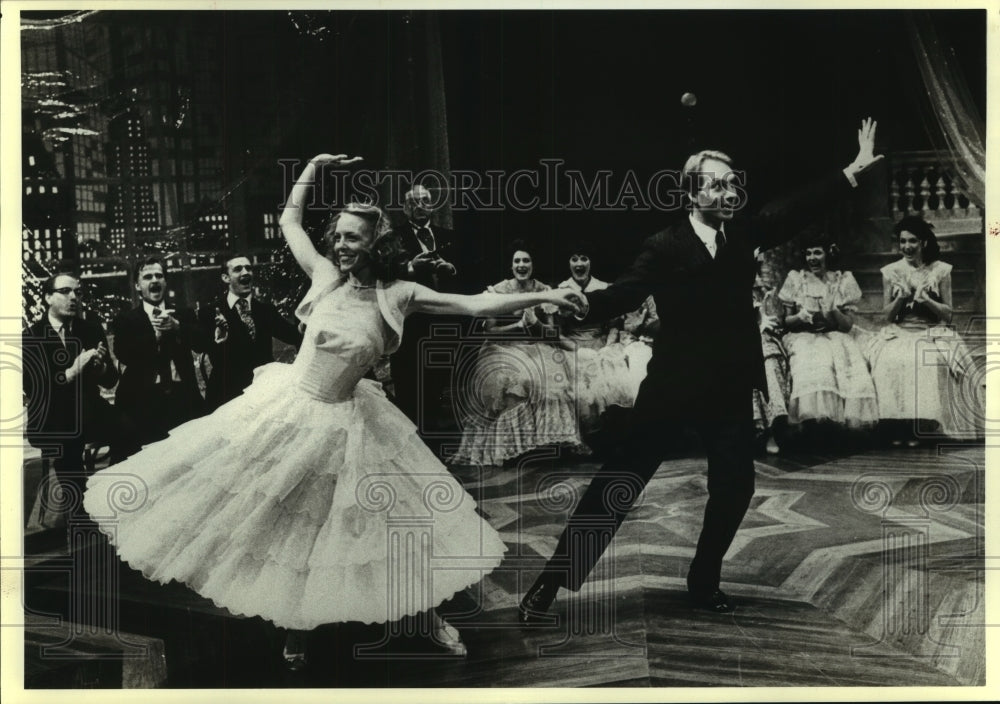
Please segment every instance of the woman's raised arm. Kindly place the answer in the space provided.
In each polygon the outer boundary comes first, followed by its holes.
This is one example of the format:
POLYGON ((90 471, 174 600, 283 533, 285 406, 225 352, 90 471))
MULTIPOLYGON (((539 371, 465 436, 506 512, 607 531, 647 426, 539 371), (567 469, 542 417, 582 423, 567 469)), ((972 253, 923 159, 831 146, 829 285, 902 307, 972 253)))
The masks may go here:
POLYGON ((308 162, 291 190, 279 221, 282 232, 296 261, 308 276, 312 278, 317 261, 324 258, 316 249, 303 226, 303 214, 309 190, 313 185, 317 168, 325 164, 345 165, 359 161, 361 157, 348 158, 344 155, 319 154, 308 162))

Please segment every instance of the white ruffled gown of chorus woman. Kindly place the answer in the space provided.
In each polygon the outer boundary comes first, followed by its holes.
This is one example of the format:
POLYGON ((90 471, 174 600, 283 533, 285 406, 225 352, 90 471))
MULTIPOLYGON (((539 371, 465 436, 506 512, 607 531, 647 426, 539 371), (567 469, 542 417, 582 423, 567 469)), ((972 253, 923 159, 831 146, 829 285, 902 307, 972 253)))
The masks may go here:
MULTIPOLYGON (((832 330, 824 332, 789 332, 784 335, 783 344, 789 355, 789 369, 791 389, 788 407, 790 423, 800 423, 805 420, 827 420, 855 428, 875 425, 879 417, 875 386, 862 350, 855 338, 857 334, 832 330)), ((851 272, 827 271, 821 279, 808 270, 791 270, 778 294, 779 301, 813 313, 820 311, 820 301, 831 296, 833 305, 846 313, 854 313, 863 294, 851 272)))
MULTIPOLYGON (((954 328, 942 324, 922 306, 909 305, 903 311, 899 320, 870 335, 866 349, 877 394, 880 418, 888 420, 935 421, 939 427, 934 431, 958 439, 974 439, 980 435, 975 420, 984 416, 985 387, 975 388, 973 358, 961 337, 954 328)), ((930 296, 940 302, 943 283, 950 282, 952 265, 939 259, 917 268, 902 260, 898 260, 881 268, 883 279, 893 288, 909 291, 926 288, 930 296)))
MULTIPOLYGON (((558 446, 577 454, 590 453, 581 436, 574 392, 570 353, 554 344, 527 337, 523 340, 501 340, 484 342, 478 353, 472 375, 461 391, 460 404, 464 409, 462 442, 449 460, 457 464, 496 466, 539 447, 558 446)), ((487 292, 505 294, 547 291, 551 286, 533 279, 523 288, 512 278, 487 288, 487 292)), ((550 315, 557 310, 555 306, 544 304, 536 308, 550 315)), ((518 311, 516 315, 524 316, 524 311, 518 311)))
POLYGON ((90 477, 83 505, 129 565, 158 582, 179 581, 235 614, 263 617, 282 627, 307 630, 326 623, 392 621, 433 607, 477 581, 499 564, 506 549, 497 532, 475 512, 475 502, 418 437, 413 424, 385 397, 378 383, 362 378, 377 359, 397 346, 413 285, 402 281, 361 289, 343 281, 333 265, 318 267, 309 292, 295 313, 307 326, 300 353, 292 364, 272 363, 257 369, 251 387, 211 415, 176 427, 168 438, 90 477))
MULTIPOLYGON (((603 321, 579 324, 567 315, 561 333, 576 348, 569 354, 580 425, 583 431, 591 432, 600 427, 602 414, 611 406, 631 407, 634 403, 640 383, 645 376, 647 363, 651 357, 651 347, 638 341, 619 341, 616 328, 603 321)), ((592 276, 584 289, 572 277, 560 283, 558 288, 569 288, 586 294, 608 288, 609 284, 592 276)))

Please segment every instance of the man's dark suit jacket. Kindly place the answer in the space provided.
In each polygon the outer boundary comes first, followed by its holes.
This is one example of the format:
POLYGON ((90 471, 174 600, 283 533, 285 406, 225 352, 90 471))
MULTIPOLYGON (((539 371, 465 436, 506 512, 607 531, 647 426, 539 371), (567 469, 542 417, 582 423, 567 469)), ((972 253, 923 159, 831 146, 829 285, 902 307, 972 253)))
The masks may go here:
POLYGON ((449 292, 457 292, 457 281, 471 273, 462 271, 461 253, 455 243, 455 234, 452 230, 430 225, 435 241, 437 253, 445 260, 453 264, 458 272, 455 276, 437 276, 431 271, 411 275, 407 273, 406 264, 423 251, 411 224, 407 221, 396 229, 404 254, 399 260, 399 277, 411 280, 438 291, 449 292))
POLYGON ((107 348, 107 339, 104 330, 96 318, 78 318, 73 321, 64 346, 46 315, 23 332, 22 340, 23 390, 27 398, 28 414, 25 431, 31 445, 42 446, 65 442, 81 442, 85 435, 83 425, 87 418, 105 412, 110 405, 101 397, 100 387, 112 388, 118 378, 117 371, 109 356, 104 372, 98 374, 94 369, 87 369, 68 383, 64 380, 66 371, 83 350, 94 348, 102 341, 107 348))
POLYGON ((606 320, 638 308, 649 294, 653 295, 661 320, 647 371, 647 383, 662 387, 666 416, 681 419, 696 417, 715 417, 720 409, 748 408, 752 388, 766 392, 762 353, 751 294, 755 273, 754 252, 788 240, 819 215, 819 210, 851 190, 846 177, 839 170, 786 200, 768 206, 760 215, 742 218, 738 215, 724 226, 727 243, 713 260, 687 218, 647 238, 637 259, 627 271, 607 289, 586 294, 590 307, 586 320, 606 320))
POLYGON ((163 334, 159 344, 151 323, 142 305, 120 314, 114 324, 114 354, 118 361, 125 366, 116 391, 116 405, 127 412, 144 414, 152 392, 156 389, 156 377, 164 362, 173 361, 180 378, 178 388, 183 397, 178 404, 189 409, 188 418, 178 418, 177 422, 199 416, 203 402, 198 389, 192 354, 195 337, 200 334, 194 312, 189 309, 178 309, 171 315, 179 321, 179 329, 175 332, 163 334))
MULTIPOLYGON (((396 403, 407 416, 416 423, 433 420, 440 414, 441 394, 448 382, 448 375, 442 369, 432 370, 426 368, 421 357, 421 341, 431 339, 434 324, 465 324, 465 320, 457 316, 415 314, 406 316, 400 348, 391 356, 391 373, 396 403)), ((406 222, 396 228, 403 250, 397 265, 400 278, 411 280, 437 291, 450 293, 463 291, 459 282, 468 279, 472 272, 466 270, 453 231, 430 224, 438 254, 456 267, 456 276, 436 275, 432 272, 407 273, 406 264, 423 251, 410 223, 406 222)))
POLYGON ((222 295, 210 304, 202 306, 199 315, 201 334, 196 341, 196 351, 207 352, 213 368, 206 383, 206 401, 211 411, 239 395, 252 381, 255 368, 274 361, 272 339, 276 338, 291 345, 301 345, 302 336, 295 325, 283 318, 273 305, 255 296, 251 300, 251 314, 255 327, 255 338, 251 337, 237 310, 228 306, 226 295, 222 295), (214 337, 216 308, 223 313, 228 323, 228 335, 225 341, 216 344, 214 337))

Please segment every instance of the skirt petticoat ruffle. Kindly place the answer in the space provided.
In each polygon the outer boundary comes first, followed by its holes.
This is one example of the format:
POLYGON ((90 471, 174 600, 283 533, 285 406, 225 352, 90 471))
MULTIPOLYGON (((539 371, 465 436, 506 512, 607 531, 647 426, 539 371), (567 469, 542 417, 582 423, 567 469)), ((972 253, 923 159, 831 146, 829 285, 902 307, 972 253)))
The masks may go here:
POLYGON ((980 375, 975 373, 973 358, 961 337, 953 329, 941 325, 923 329, 910 329, 892 324, 869 336, 865 348, 877 393, 879 415, 884 420, 929 421, 936 423, 938 434, 958 439, 974 439, 982 436, 980 424, 985 412, 985 389, 980 375))
POLYGON ((563 447, 574 453, 588 454, 589 450, 582 441, 574 392, 571 354, 556 346, 538 342, 517 342, 498 344, 490 342, 483 345, 478 354, 474 374, 462 387, 458 405, 463 421, 463 433, 459 447, 450 461, 461 464, 496 466, 536 448, 551 445, 563 447))
POLYGON ((431 608, 478 581, 499 564, 506 549, 498 534, 475 512, 475 502, 416 435, 414 425, 385 397, 377 383, 362 379, 350 399, 329 404, 299 390, 293 365, 271 364, 258 369, 254 382, 244 393, 209 416, 177 426, 166 439, 90 478, 83 505, 126 562, 149 578, 164 583, 176 579, 234 614, 263 617, 282 627, 307 630, 325 623, 356 621, 367 623, 393 621, 431 608))

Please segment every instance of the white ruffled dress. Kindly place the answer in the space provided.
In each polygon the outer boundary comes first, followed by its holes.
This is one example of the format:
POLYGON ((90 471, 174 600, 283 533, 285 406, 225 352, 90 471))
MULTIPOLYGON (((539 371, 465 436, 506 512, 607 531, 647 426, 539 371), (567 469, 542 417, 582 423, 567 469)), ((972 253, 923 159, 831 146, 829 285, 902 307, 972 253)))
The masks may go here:
POLYGON ((89 478, 84 506, 129 565, 158 582, 179 581, 237 615, 260 616, 282 627, 307 630, 326 623, 353 621, 368 623, 393 621, 431 608, 478 581, 499 564, 506 549, 497 532, 476 513, 474 500, 416 435, 414 425, 386 397, 377 383, 361 378, 380 356, 396 348, 414 286, 403 281, 364 289, 345 284, 332 264, 320 267, 296 315, 308 324, 301 350, 293 364, 272 363, 256 369, 254 381, 243 394, 208 416, 177 426, 166 439, 89 478))
MULTIPOLYGON (((882 419, 915 422, 919 420, 936 421, 938 433, 957 439, 973 439, 981 436, 980 424, 985 416, 985 387, 982 374, 977 374, 973 358, 963 339, 954 328, 940 324, 926 311, 911 304, 904 308, 899 323, 889 324, 870 336, 865 349, 877 393, 879 414, 882 419)), ((901 259, 882 267, 883 281, 891 288, 908 293, 924 288, 938 301, 942 300, 941 288, 950 284, 952 265, 938 260, 917 268, 901 259)))

